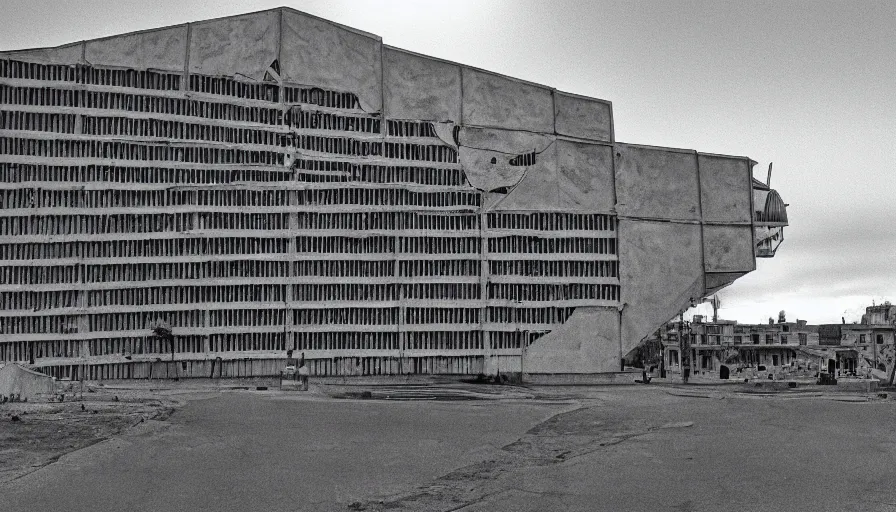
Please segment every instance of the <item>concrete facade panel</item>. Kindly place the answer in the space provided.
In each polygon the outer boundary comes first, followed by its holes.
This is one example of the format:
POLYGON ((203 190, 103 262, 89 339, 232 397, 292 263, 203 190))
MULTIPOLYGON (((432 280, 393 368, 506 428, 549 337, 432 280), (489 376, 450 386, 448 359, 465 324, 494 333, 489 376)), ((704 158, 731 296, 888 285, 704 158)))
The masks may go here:
POLYGON ((563 140, 557 140, 559 190, 561 207, 596 212, 615 212, 615 202, 613 162, 613 147, 607 146, 577 143, 563 140))
POLYGON ((279 28, 279 15, 276 10, 191 24, 189 69, 191 73, 222 76, 234 76, 241 75, 250 79, 261 81, 267 69, 278 57, 280 35, 279 28))
POLYGON ((696 153, 670 149, 616 144, 616 175, 617 211, 619 215, 645 218, 679 220, 700 220, 699 188, 696 153))
POLYGON ((612 106, 609 102, 577 96, 555 91, 554 95, 556 123, 556 134, 600 141, 613 142, 612 106))
POLYGON ((744 276, 747 272, 733 272, 709 273, 706 273, 706 288, 705 295, 708 296, 713 294, 719 291, 725 287, 733 283, 737 279, 744 276))
POLYGON ((282 73, 286 81, 356 94, 365 110, 373 112, 382 110, 382 45, 379 39, 326 21, 289 10, 283 10, 281 61, 282 73))
POLYGON ((457 157, 464 168, 466 177, 474 188, 487 192, 502 188, 511 188, 518 184, 526 172, 526 167, 517 167, 508 165, 506 161, 506 154, 498 151, 477 149, 461 146, 457 157))
POLYGON ((525 350, 523 361, 523 370, 528 373, 593 373, 620 371, 619 330, 619 311, 614 308, 581 307, 576 309, 563 325, 540 338, 525 350))
POLYGON ((512 188, 521 183, 524 175, 546 169, 549 176, 554 176, 555 162, 552 151, 547 151, 555 141, 554 137, 521 131, 463 127, 459 133, 459 159, 471 184, 480 190, 491 191, 501 187, 512 188), (511 159, 530 152, 536 152, 536 164, 529 166, 510 165, 511 159))
POLYGON ((170 71, 182 73, 185 65, 188 25, 182 25, 165 29, 154 30, 85 42, 85 58, 88 63, 99 66, 110 66, 170 71))
POLYGON ((385 101, 384 114, 387 118, 400 119, 413 119, 460 122, 461 112, 461 70, 460 66, 393 48, 385 47, 383 51, 384 95, 385 101))
POLYGON ((710 222, 751 222, 752 218, 751 203, 751 166, 749 160, 745 158, 698 154, 698 161, 700 172, 700 178, 703 219, 710 222))
POLYGON ((500 210, 544 210, 557 209, 559 205, 559 191, 557 167, 556 145, 552 144, 538 155, 535 165, 524 167, 525 172, 518 185, 514 187, 506 198, 498 203, 495 209, 500 210))
POLYGON ((35 62, 49 64, 71 64, 80 63, 82 59, 83 43, 76 43, 68 45, 51 48, 44 48, 30 49, 6 52, 0 52, 0 58, 8 58, 31 62, 35 62))
POLYGON ((702 297, 704 290, 704 274, 701 262, 700 225, 620 219, 618 226, 620 274, 623 308, 622 321, 623 353, 627 353, 639 341, 662 325, 680 310, 688 308, 691 299, 702 297))
POLYGON ((470 125, 492 127, 550 133, 554 133, 554 113, 551 89, 519 81, 511 78, 463 67, 463 124, 470 125))
POLYGON ((748 226, 705 225, 704 229, 705 263, 707 272, 731 272, 752 271, 755 267, 754 253, 751 235, 752 228, 748 226))

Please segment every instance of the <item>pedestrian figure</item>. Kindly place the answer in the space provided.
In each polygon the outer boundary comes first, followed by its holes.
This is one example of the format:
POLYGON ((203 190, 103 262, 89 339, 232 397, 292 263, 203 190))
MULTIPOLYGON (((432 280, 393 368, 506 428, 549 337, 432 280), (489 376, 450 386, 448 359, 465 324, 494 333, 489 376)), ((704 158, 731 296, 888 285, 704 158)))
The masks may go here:
POLYGON ((305 362, 304 353, 302 353, 298 362, 298 366, 297 371, 298 377, 301 387, 302 391, 307 391, 309 388, 309 370, 305 362))

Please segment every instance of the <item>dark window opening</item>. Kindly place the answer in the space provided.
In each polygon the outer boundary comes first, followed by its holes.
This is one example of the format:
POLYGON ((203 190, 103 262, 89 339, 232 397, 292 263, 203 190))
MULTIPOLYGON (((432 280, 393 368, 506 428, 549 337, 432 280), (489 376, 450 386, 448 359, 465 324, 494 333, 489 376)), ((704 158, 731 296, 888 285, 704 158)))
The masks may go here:
POLYGON ((519 155, 511 159, 509 163, 512 166, 526 166, 533 165, 536 161, 536 152, 532 151, 534 152, 519 155))

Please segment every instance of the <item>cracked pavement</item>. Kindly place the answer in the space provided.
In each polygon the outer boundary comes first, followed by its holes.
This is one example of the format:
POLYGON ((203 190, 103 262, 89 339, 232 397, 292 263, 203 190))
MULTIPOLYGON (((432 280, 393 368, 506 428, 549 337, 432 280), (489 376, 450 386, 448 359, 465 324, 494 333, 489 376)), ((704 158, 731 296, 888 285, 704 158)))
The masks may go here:
MULTIPOLYGON (((889 474, 896 456, 896 436, 892 431, 896 400, 871 397, 842 402, 843 396, 745 396, 732 387, 706 388, 694 393, 661 386, 509 388, 504 398, 425 400, 415 392, 409 400, 351 399, 334 399, 320 395, 240 391, 178 396, 188 403, 165 421, 143 427, 71 454, 2 488, 1 508, 16 503, 15 510, 217 510, 524 511, 729 510, 896 511, 896 496, 889 474)), ((459 393, 469 397, 476 388, 459 393)), ((493 394, 497 388, 478 388, 493 394)))

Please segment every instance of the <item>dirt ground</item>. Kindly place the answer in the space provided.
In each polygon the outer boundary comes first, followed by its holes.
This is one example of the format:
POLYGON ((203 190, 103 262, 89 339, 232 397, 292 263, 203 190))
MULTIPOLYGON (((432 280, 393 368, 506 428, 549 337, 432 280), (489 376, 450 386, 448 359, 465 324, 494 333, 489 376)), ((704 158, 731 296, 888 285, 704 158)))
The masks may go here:
POLYGON ((108 390, 94 382, 83 387, 79 384, 65 386, 55 397, 28 402, 9 402, 0 404, 0 484, 14 480, 54 462, 67 453, 82 449, 109 438, 126 432, 132 427, 148 420, 165 420, 181 402, 170 398, 158 396, 149 389, 134 389, 108 390))

